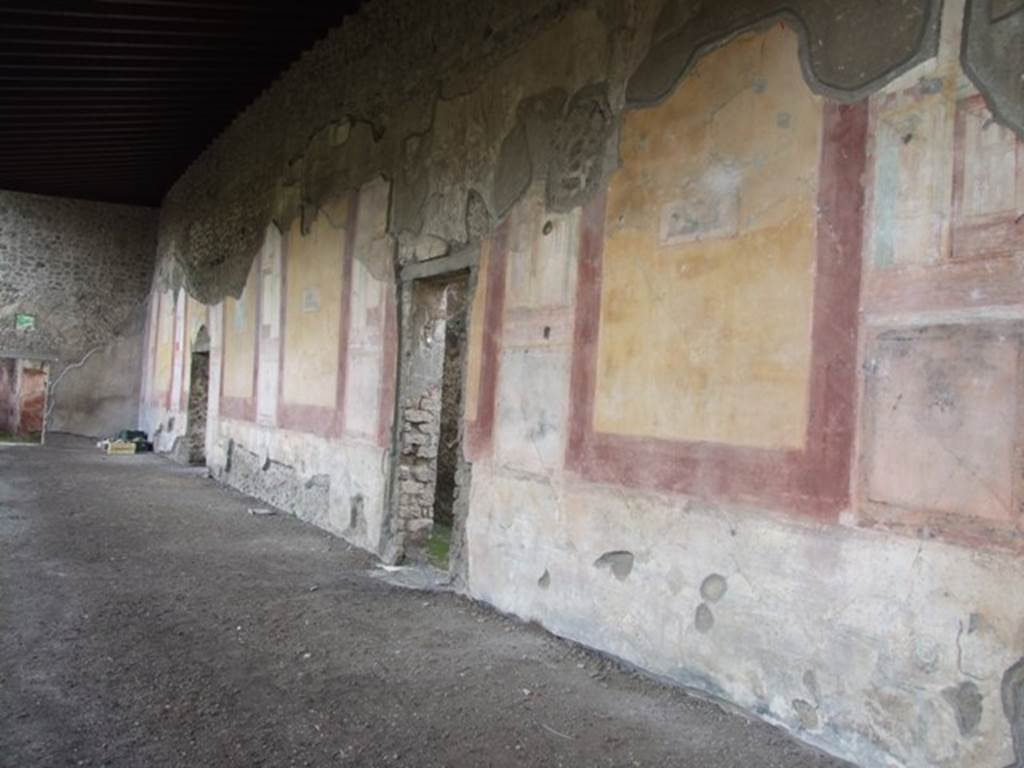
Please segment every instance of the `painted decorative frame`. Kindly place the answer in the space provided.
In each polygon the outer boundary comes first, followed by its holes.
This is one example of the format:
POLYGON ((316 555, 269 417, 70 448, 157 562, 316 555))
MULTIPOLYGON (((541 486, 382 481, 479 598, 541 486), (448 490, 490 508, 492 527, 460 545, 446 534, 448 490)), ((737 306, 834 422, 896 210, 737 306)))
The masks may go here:
POLYGON ((342 256, 342 285, 338 335, 338 363, 335 403, 333 407, 288 403, 284 400, 284 376, 289 350, 286 342, 287 300, 287 283, 289 251, 289 239, 283 238, 281 255, 280 328, 282 346, 279 358, 278 408, 277 419, 278 427, 326 437, 339 437, 344 433, 345 412, 344 405, 347 380, 348 344, 350 319, 352 265, 359 200, 359 191, 350 192, 348 204, 344 246, 342 256))
POLYGON ((503 327, 509 225, 507 219, 498 228, 490 242, 484 284, 477 286, 476 291, 484 290, 484 311, 482 344, 480 352, 480 377, 476 413, 465 424, 466 453, 470 460, 477 460, 489 454, 492 448, 496 406, 497 387, 503 327))
POLYGON ((819 189, 808 427, 802 450, 775 450, 702 442, 686 442, 598 433, 593 426, 600 309, 605 195, 599 196, 586 208, 581 222, 567 467, 590 481, 646 487, 701 497, 781 506, 822 520, 834 520, 848 503, 855 416, 857 332, 862 250, 864 194, 860 180, 866 165, 867 103, 848 105, 826 102, 819 189))

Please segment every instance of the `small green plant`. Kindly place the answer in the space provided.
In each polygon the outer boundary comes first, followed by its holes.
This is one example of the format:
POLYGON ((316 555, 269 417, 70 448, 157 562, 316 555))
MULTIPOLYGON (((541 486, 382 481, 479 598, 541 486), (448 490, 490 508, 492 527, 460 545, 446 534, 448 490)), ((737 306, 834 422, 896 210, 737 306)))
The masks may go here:
POLYGON ((427 543, 427 557, 430 564, 440 569, 447 570, 449 566, 449 557, 452 533, 452 527, 435 522, 432 527, 432 531, 427 543))

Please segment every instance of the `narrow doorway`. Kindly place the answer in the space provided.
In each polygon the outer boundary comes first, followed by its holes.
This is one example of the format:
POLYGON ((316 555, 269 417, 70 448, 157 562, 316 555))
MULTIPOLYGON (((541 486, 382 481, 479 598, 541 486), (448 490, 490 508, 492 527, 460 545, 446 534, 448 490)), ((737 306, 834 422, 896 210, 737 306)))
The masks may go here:
POLYGON ((196 465, 206 464, 205 449, 209 380, 209 339, 205 326, 201 326, 193 340, 190 364, 187 422, 187 447, 188 463, 196 465))
POLYGON ((47 405, 47 392, 49 373, 46 362, 14 358, 0 358, 0 441, 32 442, 36 443, 43 442, 47 405))
POLYGON ((453 538, 458 534, 457 508, 465 493, 463 468, 465 464, 462 448, 462 410, 467 338, 468 272, 415 281, 411 286, 405 345, 406 355, 401 397, 398 475, 398 539, 406 558, 447 570, 453 538))

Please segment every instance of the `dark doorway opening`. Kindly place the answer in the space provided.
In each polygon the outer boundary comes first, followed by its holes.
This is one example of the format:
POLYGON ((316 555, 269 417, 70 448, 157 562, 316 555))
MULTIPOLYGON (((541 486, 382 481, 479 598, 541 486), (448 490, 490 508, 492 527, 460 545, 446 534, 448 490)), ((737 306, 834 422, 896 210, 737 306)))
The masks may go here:
POLYGON ((428 541, 428 555, 437 566, 447 568, 455 519, 454 507, 458 490, 458 475, 462 452, 461 438, 463 382, 466 355, 467 327, 466 278, 462 277, 457 283, 449 283, 447 287, 443 361, 437 466, 431 535, 428 541))
POLYGON ((405 352, 400 415, 400 451, 398 467, 398 540, 407 558, 448 570, 451 545, 458 525, 456 510, 465 493, 465 461, 462 449, 464 375, 467 341, 468 272, 414 281, 411 287, 409 312, 405 330, 405 352))
POLYGON ((190 364, 187 422, 187 449, 188 463, 199 465, 206 464, 205 447, 209 382, 209 339, 205 326, 201 326, 193 342, 190 364))
POLYGON ((49 372, 46 362, 15 358, 0 358, 0 441, 30 442, 41 443, 44 435, 49 372))

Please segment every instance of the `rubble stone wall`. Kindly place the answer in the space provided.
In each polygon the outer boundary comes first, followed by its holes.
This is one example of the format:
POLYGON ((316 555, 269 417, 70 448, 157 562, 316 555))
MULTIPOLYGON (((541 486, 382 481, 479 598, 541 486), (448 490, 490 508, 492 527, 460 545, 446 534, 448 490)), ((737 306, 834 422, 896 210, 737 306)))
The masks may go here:
POLYGON ((97 436, 135 425, 138 405, 144 309, 155 264, 158 210, 0 191, 0 355, 43 358, 51 361, 52 402, 51 429, 97 436), (35 327, 29 331, 15 328, 15 315, 26 314, 35 317, 35 327))

